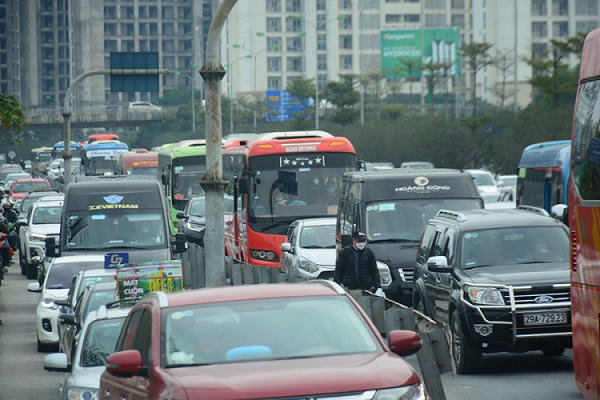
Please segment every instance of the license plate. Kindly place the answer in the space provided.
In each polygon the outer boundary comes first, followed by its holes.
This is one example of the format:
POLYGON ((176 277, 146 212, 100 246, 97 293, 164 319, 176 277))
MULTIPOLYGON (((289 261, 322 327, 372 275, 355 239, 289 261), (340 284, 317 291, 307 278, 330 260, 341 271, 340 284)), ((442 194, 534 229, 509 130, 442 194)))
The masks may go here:
POLYGON ((524 317, 524 324, 527 326, 538 325, 542 325, 563 324, 567 323, 567 315, 563 312, 558 313, 547 313, 525 314, 524 317))

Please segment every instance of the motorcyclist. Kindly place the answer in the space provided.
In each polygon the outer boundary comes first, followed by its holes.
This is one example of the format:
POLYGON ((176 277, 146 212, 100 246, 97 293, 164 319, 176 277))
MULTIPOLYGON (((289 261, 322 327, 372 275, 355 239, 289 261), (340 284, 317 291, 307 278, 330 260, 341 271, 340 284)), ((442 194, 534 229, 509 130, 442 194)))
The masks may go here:
MULTIPOLYGON (((18 235, 16 231, 16 224, 18 221, 18 215, 13 209, 14 202, 10 199, 6 201, 2 204, 3 211, 3 215, 6 220, 6 222, 8 229, 8 238, 11 249, 12 248, 13 252, 17 250, 18 246, 18 235)), ((12 257, 9 257, 9 264, 12 264, 12 257)))
POLYGON ((18 217, 17 213, 13 210, 13 207, 14 203, 12 199, 8 199, 8 200, 4 202, 2 206, 3 208, 3 214, 9 224, 14 224, 18 221, 18 217))
MULTIPOLYGON (((8 242, 6 242, 0 239, 0 257, 2 261, 2 265, 0 267, 4 268, 9 266, 11 261, 11 253, 10 246, 3 244, 8 242)), ((0 233, 5 233, 3 234, 9 235, 9 229, 5 218, 0 215, 0 233)))

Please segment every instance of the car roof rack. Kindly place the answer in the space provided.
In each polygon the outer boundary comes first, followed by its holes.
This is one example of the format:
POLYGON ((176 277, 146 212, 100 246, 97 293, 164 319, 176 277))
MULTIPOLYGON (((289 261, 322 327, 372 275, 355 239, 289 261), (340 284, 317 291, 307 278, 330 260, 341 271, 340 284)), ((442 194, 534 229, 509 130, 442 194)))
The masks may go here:
POLYGON ((545 216, 550 216, 550 215, 545 209, 538 207, 527 205, 520 205, 516 207, 518 210, 522 210, 536 213, 545 216))
POLYGON ((312 280, 303 281, 299 283, 307 284, 305 283, 319 284, 330 287, 336 291, 336 293, 341 294, 345 294, 346 292, 341 286, 333 281, 324 279, 310 279, 312 280))
POLYGON ((436 217, 441 217, 455 220, 459 222, 463 222, 467 221, 467 217, 462 213, 456 211, 444 209, 440 209, 436 215, 436 217))

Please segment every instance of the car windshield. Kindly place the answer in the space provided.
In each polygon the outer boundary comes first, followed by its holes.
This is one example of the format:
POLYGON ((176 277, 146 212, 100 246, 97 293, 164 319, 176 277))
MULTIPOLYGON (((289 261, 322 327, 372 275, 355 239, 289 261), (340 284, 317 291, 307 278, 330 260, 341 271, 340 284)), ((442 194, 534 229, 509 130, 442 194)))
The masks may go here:
POLYGON ((483 173, 474 173, 473 176, 478 186, 493 186, 496 184, 495 183, 491 174, 483 173))
POLYGON ((82 367, 93 367, 104 366, 108 356, 114 352, 116 345, 125 317, 113 318, 107 320, 99 320, 91 323, 83 340, 81 356, 80 362, 82 367))
POLYGON ((35 210, 32 221, 33 224, 60 224, 61 220, 62 206, 54 206, 50 207, 39 207, 35 210))
POLYGON ((356 308, 345 296, 325 296, 319 297, 280 298, 197 305, 163 309, 162 345, 161 343, 162 364, 168 367, 265 360, 318 357, 348 354, 382 352, 381 347, 374 334, 356 308), (339 339, 343 331, 343 340, 339 339))
POLYGON ((83 321, 91 311, 96 311, 100 306, 111 302, 115 300, 115 296, 116 284, 115 289, 103 291, 93 291, 86 305, 85 310, 83 310, 83 316, 84 314, 83 321))
POLYGON ((336 242, 336 227, 334 223, 329 225, 306 226, 302 229, 300 237, 300 247, 305 248, 335 248, 336 242))
POLYGON ((369 203, 366 208, 366 223, 367 237, 370 242, 383 241, 419 241, 426 224, 429 219, 433 218, 440 209, 446 209, 458 211, 480 209, 481 205, 478 199, 433 199, 407 200, 397 200, 369 203))
POLYGON ((195 216, 204 216, 205 214, 205 197, 197 197, 199 198, 194 198, 191 200, 190 209, 190 215, 195 216))
POLYGON ((79 271, 93 269, 104 268, 104 260, 98 261, 86 261, 66 263, 55 262, 55 263, 51 265, 49 272, 44 283, 46 289, 66 289, 70 287, 73 277, 76 276, 79 271))
POLYGON ((66 246, 69 250, 78 249, 104 249, 130 247, 135 248, 152 249, 165 248, 167 241, 164 220, 160 211, 136 212, 117 210, 107 210, 105 215, 94 212, 79 212, 68 215, 65 230, 66 246))
POLYGON ((538 263, 567 263, 569 259, 569 245, 568 236, 565 230, 559 226, 553 227, 544 226, 538 227, 501 228, 466 232, 462 235, 461 263, 463 270, 483 266, 494 266, 501 265, 505 266, 538 263))
POLYGON ((26 192, 30 192, 41 189, 46 189, 50 188, 50 185, 46 182, 28 182, 20 183, 18 182, 14 184, 13 192, 17 193, 26 192))

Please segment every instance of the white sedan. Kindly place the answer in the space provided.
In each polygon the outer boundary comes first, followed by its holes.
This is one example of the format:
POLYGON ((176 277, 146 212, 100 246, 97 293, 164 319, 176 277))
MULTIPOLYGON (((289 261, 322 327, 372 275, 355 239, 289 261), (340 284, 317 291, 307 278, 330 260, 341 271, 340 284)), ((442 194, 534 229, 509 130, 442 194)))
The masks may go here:
POLYGON ((37 282, 29 283, 28 288, 29 292, 41 293, 36 310, 37 348, 38 352, 50 351, 53 349, 57 349, 59 340, 57 323, 60 310, 60 305, 56 304, 55 300, 61 299, 62 300, 66 299, 72 280, 79 271, 83 270, 104 268, 104 255, 79 255, 54 258, 50 264, 49 268, 42 286, 37 282))

